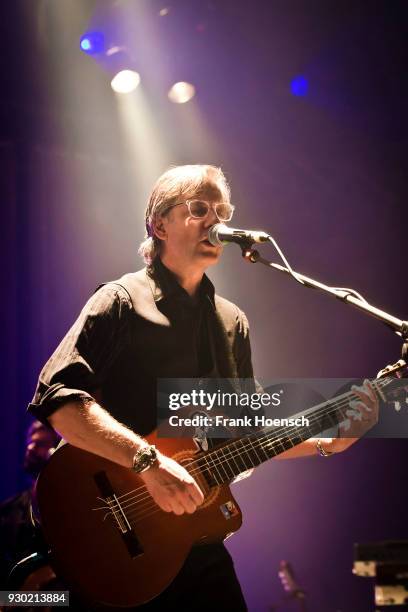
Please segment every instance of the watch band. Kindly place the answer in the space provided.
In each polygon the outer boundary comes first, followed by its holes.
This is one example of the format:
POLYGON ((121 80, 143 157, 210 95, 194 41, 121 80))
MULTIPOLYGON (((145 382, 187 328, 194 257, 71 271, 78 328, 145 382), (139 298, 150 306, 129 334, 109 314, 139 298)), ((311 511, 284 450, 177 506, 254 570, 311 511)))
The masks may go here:
POLYGON ((154 464, 157 460, 157 453, 156 449, 154 445, 147 445, 144 446, 136 452, 133 458, 132 468, 131 469, 137 473, 140 473, 146 470, 154 464))

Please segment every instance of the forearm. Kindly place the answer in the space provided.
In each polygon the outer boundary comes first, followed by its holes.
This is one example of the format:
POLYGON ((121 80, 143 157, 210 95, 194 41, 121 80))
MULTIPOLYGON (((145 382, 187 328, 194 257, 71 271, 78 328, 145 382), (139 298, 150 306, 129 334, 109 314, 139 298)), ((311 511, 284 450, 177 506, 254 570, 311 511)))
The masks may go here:
POLYGON ((69 443, 84 450, 94 453, 126 467, 131 467, 135 453, 144 443, 141 437, 115 419, 97 403, 70 402, 64 405, 51 415, 48 419, 53 428, 69 443))

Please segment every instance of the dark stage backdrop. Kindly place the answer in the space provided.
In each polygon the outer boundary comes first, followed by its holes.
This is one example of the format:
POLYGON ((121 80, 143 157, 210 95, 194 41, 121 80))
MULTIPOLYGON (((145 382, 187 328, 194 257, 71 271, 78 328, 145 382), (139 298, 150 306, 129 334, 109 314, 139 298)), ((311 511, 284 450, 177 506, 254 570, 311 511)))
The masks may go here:
MULTIPOLYGON (((401 74, 400 19, 382 3, 366 17, 362 3, 347 3, 334 17, 322 2, 320 16, 303 8, 293 13, 277 5, 274 15, 265 1, 258 16, 246 14, 245 2, 226 2, 218 26, 219 35, 210 51, 211 69, 204 65, 198 105, 209 127, 201 130, 215 146, 212 150, 184 126, 181 109, 171 111, 173 133, 166 133, 168 149, 158 173, 171 163, 208 162, 222 165, 230 181, 237 210, 234 226, 267 229, 277 240, 296 269, 331 284, 356 288, 370 301, 402 318, 408 318, 405 260, 406 248, 406 93, 401 74), (293 98, 289 88, 290 77, 305 69, 314 85, 306 98, 293 98)), ((10 129, 10 105, 1 102, 2 138, 0 149, 0 195, 2 206, 2 308, 4 335, 0 497, 14 494, 25 485, 21 465, 27 419, 25 414, 40 368, 97 285, 143 265, 136 252, 143 235, 143 211, 147 185, 140 180, 141 172, 116 146, 109 149, 116 118, 111 106, 96 119, 85 105, 87 95, 83 90, 76 103, 84 109, 76 116, 53 106, 46 115, 15 105, 14 129, 10 129), (72 134, 77 125, 88 130, 88 144, 72 134)), ((406 518, 406 478, 407 444, 405 440, 364 440, 337 457, 270 462, 233 488, 244 514, 244 527, 228 541, 251 612, 264 612, 282 596, 276 570, 281 559, 290 560, 309 599, 311 612, 367 612, 372 609, 372 583, 351 575, 353 542, 408 537, 406 518)), ((326 296, 303 288, 279 273, 243 262, 237 247, 228 246, 218 267, 209 273, 220 294, 235 302, 247 313, 250 323, 255 371, 259 378, 296 377, 371 377, 386 364, 400 358, 400 340, 383 325, 326 296)), ((264 253, 278 260, 269 247, 264 253)))

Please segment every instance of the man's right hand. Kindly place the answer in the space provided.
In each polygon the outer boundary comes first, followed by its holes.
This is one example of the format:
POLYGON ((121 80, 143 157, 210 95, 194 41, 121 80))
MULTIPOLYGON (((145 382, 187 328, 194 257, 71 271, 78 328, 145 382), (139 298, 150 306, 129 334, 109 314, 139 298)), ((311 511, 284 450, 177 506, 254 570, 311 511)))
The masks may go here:
POLYGON ((178 515, 182 515, 184 512, 193 513, 204 500, 204 495, 196 482, 186 469, 172 459, 157 451, 157 461, 145 471, 140 473, 140 477, 144 480, 147 489, 155 501, 161 509, 167 512, 173 512, 178 515))

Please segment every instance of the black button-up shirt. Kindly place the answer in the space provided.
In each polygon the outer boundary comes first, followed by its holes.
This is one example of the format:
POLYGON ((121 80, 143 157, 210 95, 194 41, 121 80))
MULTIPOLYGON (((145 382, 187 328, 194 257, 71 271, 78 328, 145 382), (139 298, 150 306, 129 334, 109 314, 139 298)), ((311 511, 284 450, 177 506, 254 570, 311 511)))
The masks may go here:
POLYGON ((149 433, 156 425, 157 378, 195 378, 199 377, 252 379, 253 375, 247 318, 238 307, 215 294, 213 286, 207 276, 203 277, 196 300, 192 299, 158 257, 151 267, 124 276, 119 280, 102 285, 88 301, 74 324, 43 368, 29 411, 45 423, 48 416, 65 403, 77 400, 94 398, 118 420, 142 435, 149 433))

